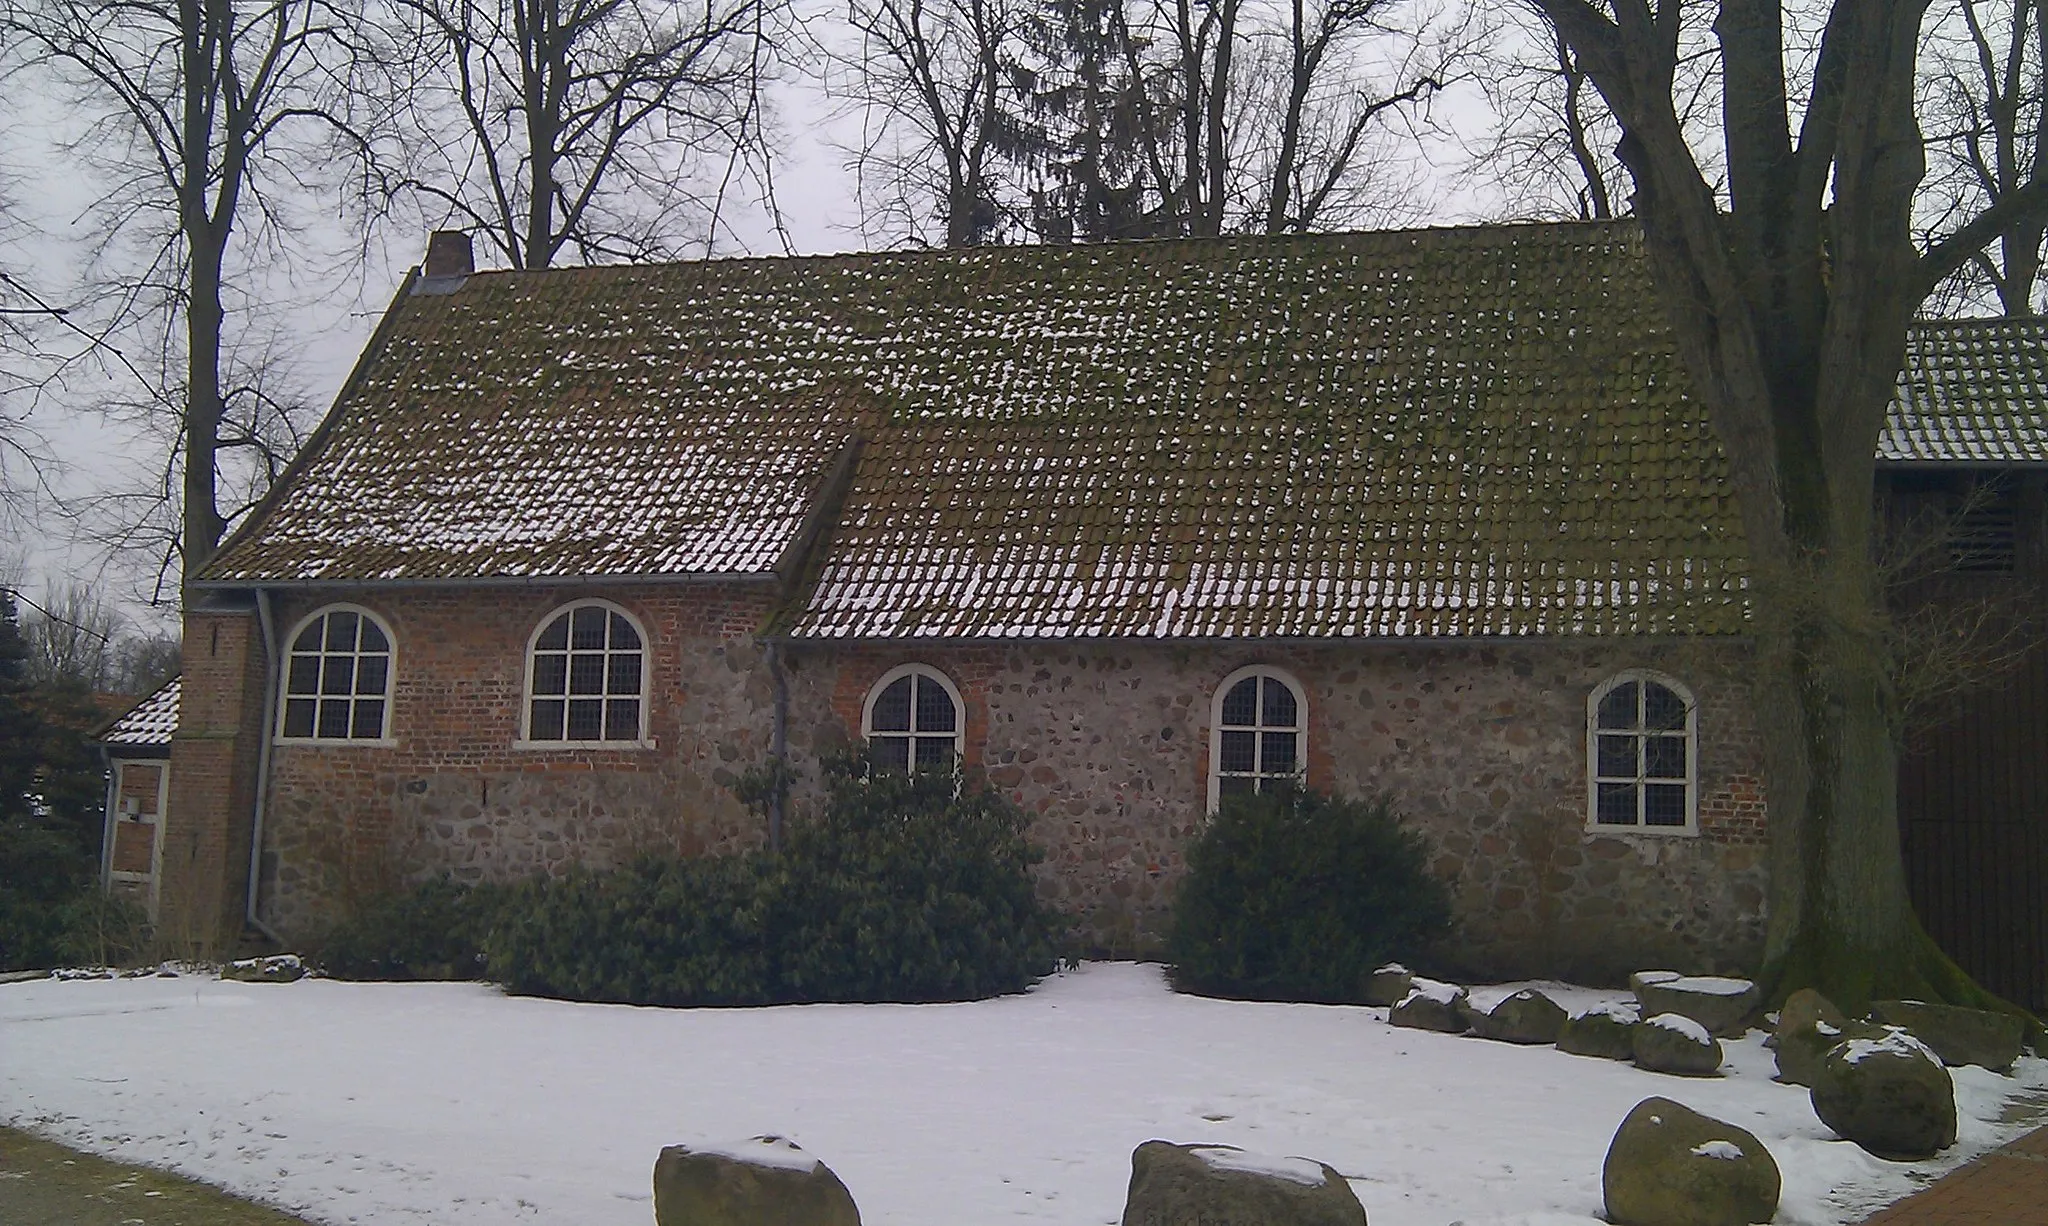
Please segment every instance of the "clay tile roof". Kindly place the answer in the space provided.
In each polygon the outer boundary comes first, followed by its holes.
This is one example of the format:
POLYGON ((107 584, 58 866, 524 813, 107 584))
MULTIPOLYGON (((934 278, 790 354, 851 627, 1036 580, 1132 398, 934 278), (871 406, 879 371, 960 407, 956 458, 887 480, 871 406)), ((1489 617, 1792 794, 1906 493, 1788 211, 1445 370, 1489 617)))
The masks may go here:
POLYGON ((174 677, 106 727, 98 739, 108 745, 168 747, 177 728, 181 678, 174 677))
POLYGON ((1739 633, 1745 621, 1741 540, 1722 452, 1685 385, 1631 225, 1594 223, 761 260, 475 275, 454 293, 410 296, 276 501, 204 572, 214 583, 570 575, 767 574, 784 553, 844 441, 859 433, 866 446, 820 558, 778 628, 806 638, 1370 636, 1739 633))
POLYGON ((2002 318, 1921 323, 1909 335, 1898 399, 1878 445, 1880 459, 1894 462, 2003 463, 2048 463, 2048 318, 2002 318))

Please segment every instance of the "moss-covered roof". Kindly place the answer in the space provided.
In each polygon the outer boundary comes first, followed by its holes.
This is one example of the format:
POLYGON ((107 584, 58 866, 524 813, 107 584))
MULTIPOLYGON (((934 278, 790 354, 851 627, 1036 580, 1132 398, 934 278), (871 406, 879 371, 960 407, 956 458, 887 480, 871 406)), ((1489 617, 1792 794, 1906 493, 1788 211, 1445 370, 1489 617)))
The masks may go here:
POLYGON ((284 492, 204 573, 218 583, 777 573, 847 440, 865 444, 836 516, 779 627, 799 637, 1324 636, 1737 633, 1744 622, 1741 540, 1719 447, 1685 384, 1629 225, 1568 224, 676 264, 475 275, 453 293, 407 297, 284 492))
POLYGON ((2048 318, 1995 318, 1920 323, 1909 335, 1898 397, 1879 443, 1880 460, 1907 463, 1970 464, 2048 463, 2048 318))

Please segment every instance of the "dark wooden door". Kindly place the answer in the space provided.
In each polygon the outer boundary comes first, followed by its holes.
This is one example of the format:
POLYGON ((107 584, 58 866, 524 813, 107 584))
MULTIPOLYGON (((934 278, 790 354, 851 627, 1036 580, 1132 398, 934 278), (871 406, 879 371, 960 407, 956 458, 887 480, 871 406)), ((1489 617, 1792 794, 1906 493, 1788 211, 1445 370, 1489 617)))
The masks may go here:
POLYGON ((1909 889, 1922 922, 1942 948, 1986 988, 2038 1012, 2048 1009, 2048 648, 2037 648, 2001 689, 1971 696, 1959 718, 1915 740, 1901 766, 1900 811, 1909 889))

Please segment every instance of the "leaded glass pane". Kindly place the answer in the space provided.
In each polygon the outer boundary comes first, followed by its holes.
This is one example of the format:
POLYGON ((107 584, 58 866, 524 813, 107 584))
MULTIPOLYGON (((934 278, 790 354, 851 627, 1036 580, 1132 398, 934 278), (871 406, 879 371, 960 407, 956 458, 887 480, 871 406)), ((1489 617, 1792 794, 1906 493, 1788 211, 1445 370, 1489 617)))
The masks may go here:
POLYGON ((628 619, 614 612, 610 619, 610 647, 614 650, 639 650, 642 644, 639 636, 628 619))
POLYGON ((1599 705, 1598 726, 1603 729, 1631 729, 1637 727, 1637 682, 1629 681, 1616 686, 1603 697, 1599 705))
POLYGON ((603 739, 603 700, 578 698, 569 700, 567 714, 566 739, 573 741, 595 741, 603 739))
POLYGON ((565 702, 559 698, 535 700, 531 705, 530 739, 537 741, 558 741, 564 739, 565 702))
POLYGON ((346 698, 320 700, 317 736, 324 739, 347 739, 350 717, 350 703, 346 698))
POLYGON ((387 691, 388 656, 367 656, 360 659, 357 667, 355 692, 359 695, 384 695, 387 691))
POLYGON ((351 652, 355 651, 358 615, 352 612, 338 611, 326 615, 327 628, 325 638, 326 649, 331 652, 351 652))
POLYGON ((601 650, 605 645, 605 635, 609 612, 604 607, 586 606, 572 610, 571 648, 578 650, 601 650))
POLYGON ((374 621, 364 618, 361 625, 361 650, 368 652, 389 652, 388 639, 374 621))
POLYGON ((911 730, 911 697, 912 681, 908 675, 889 684, 876 698, 872 709, 871 730, 877 732, 907 732, 911 730))
POLYGON ((286 693, 311 695, 317 693, 320 671, 320 661, 318 656, 308 655, 294 655, 290 661, 286 693))
POLYGON ((292 646, 294 652, 314 653, 321 649, 325 619, 321 618, 310 623, 299 633, 292 646))
POLYGON ((1258 677, 1248 677, 1236 684, 1226 695, 1222 704, 1221 721, 1224 726, 1250 727, 1255 725, 1258 706, 1258 677))
POLYGON ((1667 687, 1654 683, 1644 683, 1645 727, 1652 731, 1683 731, 1685 727, 1685 704, 1679 696, 1667 687))
POLYGON ((615 695, 638 695, 641 691, 641 670, 642 658, 638 652, 628 652, 610 657, 607 672, 607 693, 615 695))
POLYGON ((951 767, 955 752, 955 743, 951 737, 916 737, 915 742, 916 765, 921 768, 951 767))
POLYGON ((1644 747, 1646 760, 1644 775, 1651 778, 1674 779, 1683 780, 1686 776, 1686 750, 1684 737, 1653 736, 1646 738, 1644 747))
POLYGON ((953 700, 945 688, 931 678, 922 676, 917 679, 916 692, 916 730, 920 732, 951 732, 957 729, 957 715, 953 700))
POLYGON ((537 650, 566 651, 568 644, 570 616, 565 613, 549 624, 536 641, 537 650))
POLYGON ((309 738, 314 734, 316 703, 312 698, 293 698, 287 700, 285 705, 284 732, 285 737, 309 738))
POLYGON ((597 653, 577 653, 569 656, 569 692, 573 695, 598 695, 604 693, 605 656, 597 653))
POLYGON ((1226 731, 1221 732, 1221 744, 1219 768, 1224 773, 1249 772, 1255 770, 1255 733, 1248 731, 1226 731))
POLYGON ((353 722, 350 734, 355 739, 379 739, 383 734, 383 724, 384 702, 380 699, 360 699, 355 702, 353 722))
POLYGON ((1271 774, 1290 774, 1295 770, 1297 733, 1292 732, 1265 732, 1261 734, 1263 744, 1260 771, 1271 774))
POLYGON ((354 673, 355 657, 346 655, 325 657, 323 661, 321 691, 322 695, 347 696, 354 692, 354 673))
POLYGON ((1598 775, 1608 777, 1634 778, 1638 775, 1637 762, 1637 750, 1639 738, 1628 735, 1600 735, 1598 739, 1598 775))
POLYGON ((1296 725, 1297 705, 1292 691, 1282 682, 1274 677, 1261 678, 1264 697, 1263 710, 1263 723, 1269 726, 1292 728, 1296 725))
POLYGON ((1222 777, 1218 782, 1219 797, 1248 795, 1256 791, 1255 782, 1252 778, 1244 776, 1222 777))
POLYGON ((1685 786, 1681 784, 1651 783, 1645 785, 1644 810, 1645 824, 1656 826, 1683 826, 1686 820, 1685 807, 1685 786))
POLYGON ((559 654, 537 654, 534 661, 534 673, 533 692, 537 695, 561 695, 566 693, 568 665, 568 656, 559 654))
POLYGON ((1637 825, 1637 808, 1636 785, 1627 783, 1602 783, 1598 785, 1596 819, 1600 824, 1637 825))
POLYGON ((638 699, 607 699, 605 722, 604 739, 611 741, 631 741, 639 739, 640 704, 638 699))
POLYGON ((874 763, 881 768, 899 771, 908 771, 911 738, 903 736, 888 736, 874 739, 871 743, 874 763))

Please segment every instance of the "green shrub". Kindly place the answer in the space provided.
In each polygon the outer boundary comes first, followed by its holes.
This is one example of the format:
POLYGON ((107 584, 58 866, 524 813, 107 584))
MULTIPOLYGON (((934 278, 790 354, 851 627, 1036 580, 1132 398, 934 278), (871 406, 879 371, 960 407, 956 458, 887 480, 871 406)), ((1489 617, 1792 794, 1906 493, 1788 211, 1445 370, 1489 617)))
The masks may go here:
POLYGON ((331 928, 317 945, 312 961, 323 973, 341 980, 429 980, 482 978, 486 969, 485 940, 506 892, 504 887, 463 885, 444 875, 407 890, 375 897, 355 908, 343 921, 331 928))
POLYGON ((961 790, 953 777, 872 772, 857 759, 827 764, 825 805, 792 827, 786 850, 682 860, 653 858, 613 872, 580 870, 520 887, 509 896, 489 941, 491 974, 512 991, 577 999, 668 1005, 753 1004, 805 1001, 914 1001, 968 999, 1021 989, 1056 966, 1055 916, 1035 895, 1028 867, 1038 857, 1024 840, 1025 817, 994 792, 961 790))
POLYGON ((1427 872, 1421 836, 1402 828, 1387 799, 1334 798, 1304 789, 1230 799, 1189 848, 1189 873, 1176 890, 1168 946, 1174 984, 1184 990, 1235 998, 1332 1002, 1355 1001, 1369 971, 1394 958, 1412 958, 1448 929, 1450 912, 1447 888, 1427 872))

